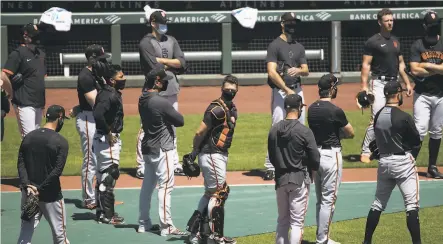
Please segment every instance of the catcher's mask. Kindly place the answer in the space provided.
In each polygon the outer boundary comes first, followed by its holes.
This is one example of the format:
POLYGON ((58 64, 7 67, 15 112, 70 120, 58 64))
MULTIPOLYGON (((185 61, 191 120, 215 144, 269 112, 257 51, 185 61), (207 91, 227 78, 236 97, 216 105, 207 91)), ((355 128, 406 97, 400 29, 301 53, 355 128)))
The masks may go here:
POLYGON ((40 32, 40 31, 31 23, 24 25, 21 30, 21 37, 23 42, 26 43, 39 44, 40 42, 39 38, 40 32))
POLYGON ((374 95, 365 91, 361 91, 356 95, 356 98, 357 106, 361 109, 363 114, 363 109, 369 108, 373 104, 375 99, 374 95))

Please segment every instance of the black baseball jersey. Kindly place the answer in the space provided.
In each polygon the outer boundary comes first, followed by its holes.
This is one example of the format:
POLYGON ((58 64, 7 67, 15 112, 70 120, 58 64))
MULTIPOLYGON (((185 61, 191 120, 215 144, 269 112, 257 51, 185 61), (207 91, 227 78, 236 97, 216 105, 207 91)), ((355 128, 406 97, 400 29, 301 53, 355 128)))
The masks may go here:
POLYGON ((140 97, 138 106, 143 128, 145 133, 142 139, 142 154, 158 153, 160 149, 167 151, 174 149, 174 132, 172 126, 179 127, 184 126, 184 117, 177 111, 174 108, 166 98, 160 96, 158 92, 143 91, 142 95, 140 97))
POLYGON ((374 128, 376 143, 379 150, 380 154, 388 154, 401 153, 412 150, 414 148, 420 146, 420 137, 413 119, 409 114, 401 110, 397 107, 385 106, 375 115, 374 122, 374 128))
POLYGON ((272 126, 268 135, 268 145, 269 159, 271 163, 275 168, 275 175, 276 187, 282 186, 291 183, 298 185, 301 185, 306 176, 307 169, 318 170, 320 162, 320 156, 313 133, 310 129, 303 125, 297 120, 289 119, 285 119, 272 126))
POLYGON ((401 56, 400 42, 398 40, 393 34, 388 38, 383 37, 380 33, 374 35, 367 40, 364 45, 364 55, 368 55, 373 57, 371 64, 371 71, 373 76, 382 76, 397 77, 399 70, 399 56, 401 56))
POLYGON ((122 95, 119 91, 108 85, 104 85, 102 89, 98 92, 93 110, 93 114, 96 125, 96 131, 98 134, 105 135, 109 134, 109 132, 116 133, 120 133, 123 129, 123 120, 124 116, 122 99, 122 95))
POLYGON ((46 62, 46 54, 39 48, 29 43, 27 46, 23 45, 20 46, 10 53, 2 71, 10 75, 13 91, 13 96, 12 103, 21 106, 28 106, 38 108, 43 108, 45 105, 45 77, 47 73, 46 62), (13 82, 13 77, 18 74, 23 75, 23 80, 18 82, 13 82))
POLYGON ((27 134, 23 139, 19 149, 18 160, 18 172, 20 180, 20 187, 26 189, 27 184, 36 186, 39 192, 39 200, 45 202, 53 202, 62 199, 62 195, 60 181, 60 176, 61 176, 66 163, 69 147, 67 140, 58 133, 53 130, 45 128, 39 128, 27 134))
POLYGON ((335 105, 328 101, 318 100, 312 103, 308 109, 308 122, 309 126, 313 133, 316 140, 317 145, 323 148, 337 147, 341 147, 339 132, 340 129, 348 124, 347 118, 343 110, 335 105))
MULTIPOLYGON (((226 121, 226 112, 224 111, 223 107, 218 104, 214 103, 210 104, 205 111, 203 118, 203 122, 206 124, 208 131, 201 145, 201 152, 206 153, 227 153, 230 146, 232 142, 236 124, 238 117, 237 108, 233 102, 228 102, 230 103, 225 103, 227 107, 230 111, 231 117, 234 117, 236 123, 232 123, 232 127, 233 128, 229 129, 226 121)), ((231 122, 231 118, 227 118, 231 122)))
MULTIPOLYGON (((435 46, 425 45, 425 42, 421 39, 417 40, 412 44, 411 49, 410 62, 427 62, 435 64, 443 64, 443 41, 441 37, 435 46)), ((414 89, 416 93, 432 96, 436 96, 443 97, 443 75, 437 74, 425 78, 425 81, 421 82, 416 82, 414 89)))
MULTIPOLYGON (((300 68, 302 64, 307 64, 307 61, 304 47, 301 43, 294 41, 294 43, 289 43, 285 41, 280 37, 278 37, 269 44, 267 51, 266 62, 273 62, 277 63, 277 69, 280 70, 287 69, 293 67, 300 68)), ((301 82, 300 77, 292 77, 288 75, 285 75, 281 78, 284 80, 285 84, 290 86, 295 84, 301 82)), ((268 83, 272 88, 276 87, 268 76, 268 83)))
POLYGON ((90 92, 94 90, 99 90, 99 89, 95 76, 93 75, 91 70, 90 70, 86 67, 84 67, 80 72, 78 76, 77 85, 77 89, 79 104, 80 108, 85 111, 92 111, 92 106, 88 103, 86 99, 85 94, 90 92))

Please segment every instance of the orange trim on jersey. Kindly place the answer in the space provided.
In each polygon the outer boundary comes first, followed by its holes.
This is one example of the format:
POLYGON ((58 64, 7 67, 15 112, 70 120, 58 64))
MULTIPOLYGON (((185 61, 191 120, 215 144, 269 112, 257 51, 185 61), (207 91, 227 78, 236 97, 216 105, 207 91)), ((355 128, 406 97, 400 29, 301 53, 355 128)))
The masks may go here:
POLYGON ((2 71, 10 75, 14 75, 14 72, 11 71, 7 69, 2 69, 2 71))
POLYGON ((300 231, 301 231, 300 240, 299 244, 301 244, 303 239, 303 228, 305 220, 305 218, 307 211, 309 195, 309 186, 307 185, 304 186, 308 189, 307 190, 305 198, 305 204, 302 216, 303 216, 303 220, 301 225, 302 227, 300 231))
POLYGON ((333 199, 331 207, 329 220, 328 223, 328 227, 327 238, 329 241, 329 231, 333 216, 333 209, 334 209, 337 198, 338 183, 339 169, 338 152, 336 152, 336 165, 337 169, 336 178, 335 182, 334 189, 333 199))
POLYGON ((67 244, 68 242, 67 243, 66 231, 65 220, 64 222, 65 218, 64 213, 64 208, 62 200, 59 201, 61 206, 62 212, 62 224, 64 239, 64 243, 67 244))
POLYGON ((169 167, 168 156, 167 152, 165 152, 166 158, 167 175, 167 179, 165 187, 163 203, 164 207, 163 206, 164 212, 164 223, 166 223, 166 200, 168 185, 169 179, 170 181, 169 167))
POLYGON ((87 159, 86 172, 84 182, 84 189, 86 197, 87 195, 87 187, 86 189, 88 178, 88 173, 90 161, 90 155, 89 144, 90 146, 89 139, 88 122, 87 115, 85 115, 86 128, 86 132, 87 150, 87 159))
POLYGON ((213 168, 216 180, 216 184, 217 190, 218 191, 220 187, 219 188, 219 184, 216 170, 214 160, 213 162, 212 154, 209 154, 211 162, 212 168, 213 168))

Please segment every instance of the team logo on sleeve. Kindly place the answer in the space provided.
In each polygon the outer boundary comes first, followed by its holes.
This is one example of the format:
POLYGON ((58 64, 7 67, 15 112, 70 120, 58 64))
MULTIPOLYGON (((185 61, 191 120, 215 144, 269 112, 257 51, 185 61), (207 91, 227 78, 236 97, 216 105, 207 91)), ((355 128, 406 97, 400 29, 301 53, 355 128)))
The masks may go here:
POLYGON ((396 49, 398 46, 398 45, 397 41, 393 41, 393 44, 396 49))

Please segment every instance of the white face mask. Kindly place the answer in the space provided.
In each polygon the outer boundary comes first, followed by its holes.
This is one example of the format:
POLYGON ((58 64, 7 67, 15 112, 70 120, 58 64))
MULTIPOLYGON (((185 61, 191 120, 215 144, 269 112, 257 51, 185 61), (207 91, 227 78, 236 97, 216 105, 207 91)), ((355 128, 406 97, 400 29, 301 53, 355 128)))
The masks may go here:
POLYGON ((159 26, 157 30, 159 34, 165 34, 167 31, 167 25, 165 24, 159 24, 159 26))

